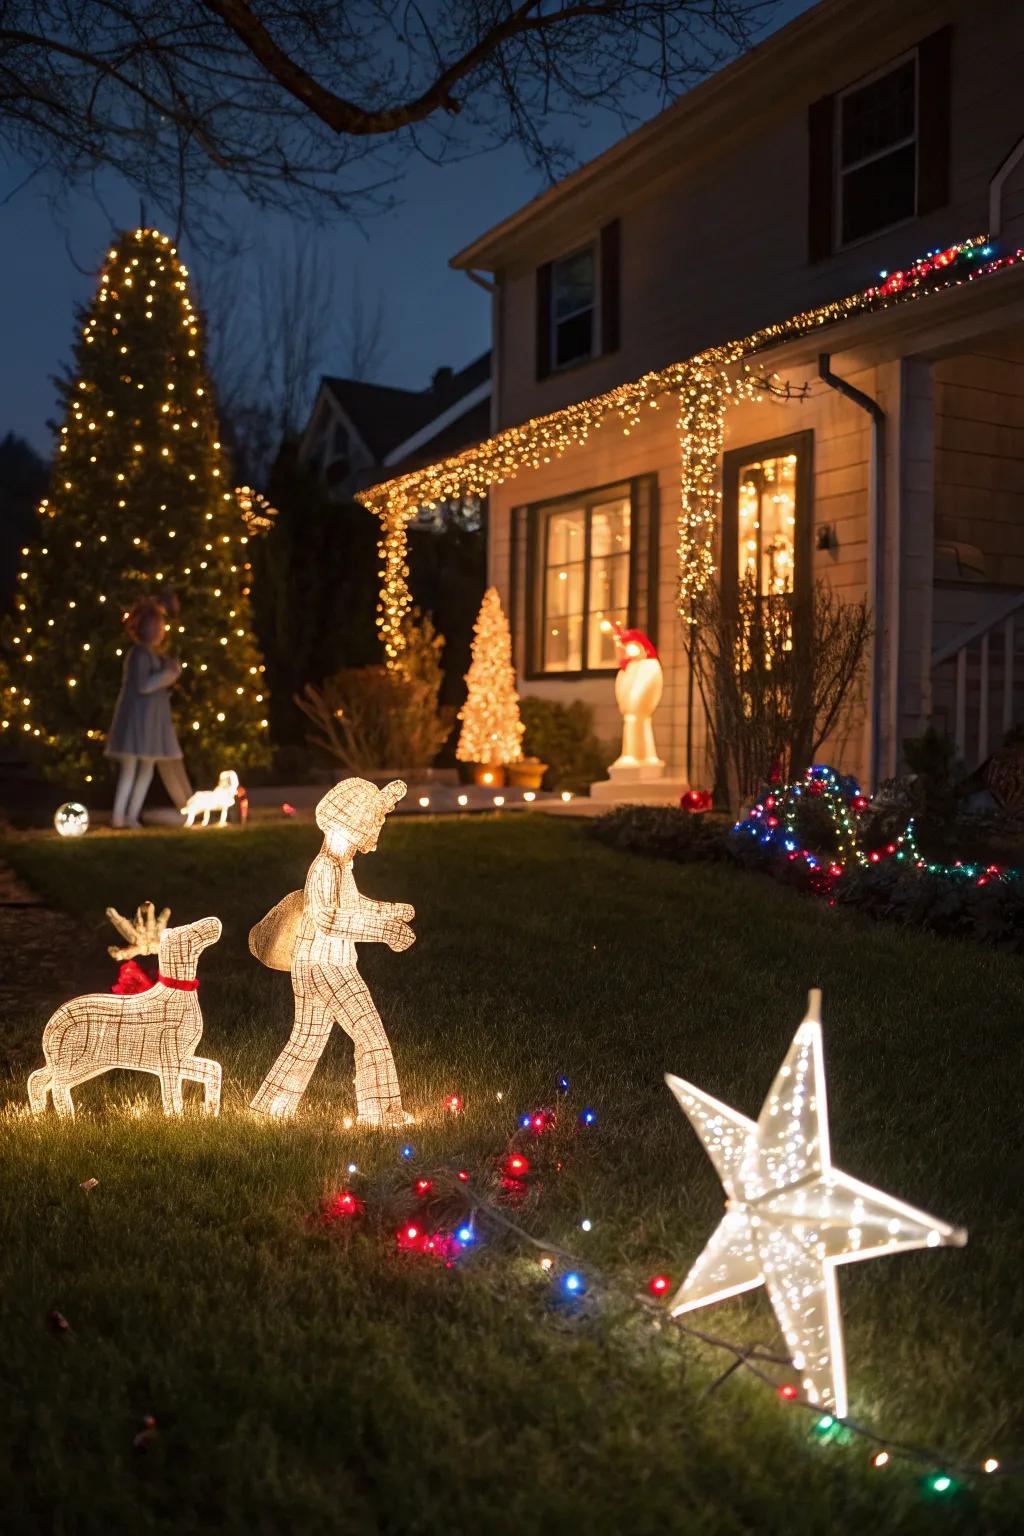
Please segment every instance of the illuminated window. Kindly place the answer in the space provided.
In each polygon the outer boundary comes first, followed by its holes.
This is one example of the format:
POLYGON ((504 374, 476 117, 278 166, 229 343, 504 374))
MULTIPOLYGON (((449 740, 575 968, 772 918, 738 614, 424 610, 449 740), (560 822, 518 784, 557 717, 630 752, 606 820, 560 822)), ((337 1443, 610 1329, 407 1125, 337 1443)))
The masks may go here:
POLYGON ((852 87, 839 95, 836 130, 838 226, 840 244, 856 241, 915 216, 917 209, 918 156, 918 62, 916 53, 884 73, 852 87))
POLYGON ((795 573, 797 454, 788 454, 755 460, 740 467, 738 487, 737 527, 737 563, 740 578, 753 580, 758 596, 789 594, 794 591, 795 573))
POLYGON ((551 264, 551 361, 556 369, 591 357, 596 349, 596 293, 597 273, 596 248, 592 244, 551 264))
POLYGON ((813 555, 810 547, 813 432, 805 432, 728 451, 723 460, 723 504, 721 560, 723 595, 727 608, 735 612, 755 601, 762 623, 782 625, 791 645, 800 641, 806 605, 813 581, 813 555))
POLYGON ((535 671, 554 674, 614 670, 617 662, 614 638, 607 627, 613 620, 626 627, 630 623, 634 511, 631 491, 627 488, 536 509, 538 520, 538 590, 539 628, 535 671))

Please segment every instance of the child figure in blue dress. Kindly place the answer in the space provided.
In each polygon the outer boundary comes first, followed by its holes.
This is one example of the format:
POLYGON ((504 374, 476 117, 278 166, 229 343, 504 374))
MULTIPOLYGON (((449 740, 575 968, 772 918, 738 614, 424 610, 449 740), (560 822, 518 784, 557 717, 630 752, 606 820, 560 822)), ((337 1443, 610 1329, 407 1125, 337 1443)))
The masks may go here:
POLYGON ((175 806, 183 805, 191 793, 171 715, 170 692, 181 675, 181 662, 162 653, 167 631, 167 611, 160 599, 150 597, 137 600, 124 623, 133 644, 125 656, 122 684, 104 752, 120 764, 112 816, 113 828, 136 828, 141 825, 140 814, 156 765, 175 806))

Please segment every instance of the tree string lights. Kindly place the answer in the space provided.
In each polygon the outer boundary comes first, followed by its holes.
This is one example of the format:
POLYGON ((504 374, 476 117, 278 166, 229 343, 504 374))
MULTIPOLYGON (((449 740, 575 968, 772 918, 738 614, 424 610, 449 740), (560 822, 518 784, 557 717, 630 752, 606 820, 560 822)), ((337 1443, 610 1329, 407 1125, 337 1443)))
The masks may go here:
POLYGON ((759 399, 765 385, 742 360, 776 344, 804 336, 858 314, 873 312, 996 273, 1024 260, 1024 249, 998 257, 985 237, 974 237, 922 258, 903 271, 881 273, 878 284, 759 329, 746 337, 716 346, 604 393, 502 431, 474 448, 364 490, 357 498, 380 518, 381 589, 377 621, 388 665, 394 665, 403 647, 400 624, 411 603, 407 585, 407 525, 418 512, 464 496, 484 497, 489 489, 527 470, 539 468, 582 444, 602 425, 617 420, 626 436, 639 425, 647 409, 657 409, 665 396, 677 399, 681 465, 681 498, 678 519, 679 609, 688 621, 691 600, 715 574, 714 542, 719 502, 718 471, 726 409, 734 399, 759 399))
POLYGON ((13 616, 3 627, 0 672, 0 729, 46 749, 46 767, 92 780, 100 765, 123 655, 122 618, 141 595, 180 594, 183 606, 170 625, 170 642, 184 653, 175 709, 186 750, 191 757, 259 762, 267 756, 267 725, 262 664, 251 635, 249 536, 235 497, 203 360, 204 333, 188 292, 188 274, 168 236, 139 227, 118 237, 109 251, 74 348, 74 370, 60 386, 64 411, 48 495, 39 504, 39 542, 23 547, 13 616))
POLYGON ((485 592, 474 627, 471 664, 466 676, 467 697, 458 715, 461 729, 455 753, 459 761, 493 767, 504 766, 522 760, 522 739, 525 729, 521 721, 512 655, 510 630, 497 589, 492 587, 485 592))

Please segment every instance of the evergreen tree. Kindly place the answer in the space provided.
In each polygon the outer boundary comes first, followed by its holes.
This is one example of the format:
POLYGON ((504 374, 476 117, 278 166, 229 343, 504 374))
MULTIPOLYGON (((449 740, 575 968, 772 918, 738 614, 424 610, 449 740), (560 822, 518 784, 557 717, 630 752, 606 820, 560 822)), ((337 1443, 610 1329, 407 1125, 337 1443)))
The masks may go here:
POLYGON ((171 695, 178 734, 189 765, 198 776, 229 765, 240 769, 267 760, 267 709, 262 664, 250 631, 250 542, 235 500, 204 363, 202 324, 189 299, 187 275, 169 239, 152 229, 121 234, 108 254, 93 303, 81 313, 73 366, 59 386, 64 412, 49 493, 39 507, 40 535, 20 564, 15 615, 3 627, 0 666, 0 720, 6 733, 35 746, 48 773, 82 775, 88 783, 102 769, 105 737, 120 684, 124 616, 136 598, 152 592, 172 601, 171 645, 182 657, 182 680, 171 695))
POLYGON ((471 664, 466 676, 467 698, 457 718, 463 723, 455 756, 461 761, 492 766, 503 765, 521 760, 523 730, 511 654, 511 635, 497 590, 491 587, 485 593, 474 629, 471 664))

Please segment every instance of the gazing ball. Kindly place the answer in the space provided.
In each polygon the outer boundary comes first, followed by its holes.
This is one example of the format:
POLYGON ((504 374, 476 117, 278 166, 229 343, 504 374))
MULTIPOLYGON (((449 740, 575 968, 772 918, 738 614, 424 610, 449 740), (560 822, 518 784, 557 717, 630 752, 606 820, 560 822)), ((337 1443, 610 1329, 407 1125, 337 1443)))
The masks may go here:
POLYGON ((87 809, 79 802, 66 802, 60 806, 54 814, 53 823, 58 834, 63 837, 79 837, 87 832, 89 825, 89 815, 87 809))

